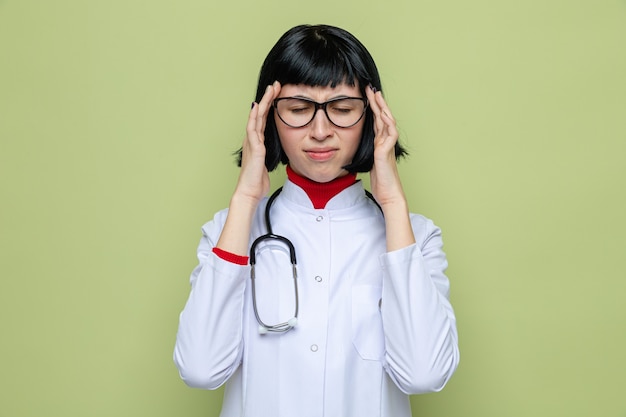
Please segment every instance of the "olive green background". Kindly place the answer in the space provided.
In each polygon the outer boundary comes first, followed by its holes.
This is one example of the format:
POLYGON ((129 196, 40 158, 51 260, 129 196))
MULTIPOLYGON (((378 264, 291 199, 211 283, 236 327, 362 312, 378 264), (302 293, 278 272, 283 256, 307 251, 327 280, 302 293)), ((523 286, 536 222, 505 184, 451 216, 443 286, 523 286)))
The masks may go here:
MULTIPOLYGON (((0 417, 45 416, 105 417, 218 416, 221 393, 189 389, 179 379, 171 358, 179 313, 186 299, 201 225, 227 204, 238 173, 231 154, 241 143, 261 61, 282 32, 299 23, 327 23, 345 27, 362 40, 377 60, 387 98, 411 155, 400 167, 411 208, 432 218, 443 229, 460 335, 461 366, 444 392, 412 398, 415 417, 626 416, 626 267, 626 2, 622 0, 431 1, 427 0, 348 1, 154 1, 0 0, 0 417)), ((282 169, 272 177, 274 188, 285 178, 282 169)))

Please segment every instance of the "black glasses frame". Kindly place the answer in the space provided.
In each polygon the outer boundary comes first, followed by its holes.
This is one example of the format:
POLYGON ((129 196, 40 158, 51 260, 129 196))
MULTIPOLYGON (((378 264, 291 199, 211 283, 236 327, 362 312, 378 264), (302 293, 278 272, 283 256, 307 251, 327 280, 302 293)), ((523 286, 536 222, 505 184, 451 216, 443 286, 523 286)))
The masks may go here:
POLYGON ((367 99, 362 97, 338 97, 321 103, 304 97, 283 97, 273 100, 273 106, 280 120, 286 125, 293 128, 300 128, 306 126, 313 121, 319 109, 322 109, 328 120, 335 126, 342 128, 349 128, 357 124, 362 119, 366 112, 368 105, 367 99), (347 126, 342 126, 333 122, 327 111, 327 105, 345 99, 361 100, 364 104, 363 111, 359 118, 352 124, 347 126), (281 116, 277 106, 279 101, 285 100, 292 99, 301 100, 315 105, 315 109, 310 120, 304 124, 300 125, 292 125, 286 122, 281 116))

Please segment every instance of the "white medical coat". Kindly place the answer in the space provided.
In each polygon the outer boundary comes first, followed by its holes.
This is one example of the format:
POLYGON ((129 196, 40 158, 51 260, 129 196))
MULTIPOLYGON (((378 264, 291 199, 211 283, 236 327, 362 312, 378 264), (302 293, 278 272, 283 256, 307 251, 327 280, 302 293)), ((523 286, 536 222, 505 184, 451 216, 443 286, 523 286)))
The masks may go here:
MULTIPOLYGON (((449 301, 449 281, 444 274, 447 264, 439 229, 428 219, 412 213, 411 220, 417 244, 387 254, 384 219, 378 207, 365 196, 361 181, 349 187, 330 200, 324 209, 314 209, 306 193, 288 180, 271 209, 273 232, 291 239, 296 249, 299 292, 298 326, 286 333, 259 334, 252 306, 250 268, 222 260, 212 252, 225 222, 227 211, 221 211, 202 228, 203 235, 198 248, 199 264, 191 274, 191 294, 181 314, 174 355, 174 359, 183 380, 192 387, 214 389, 226 383, 221 417, 404 417, 412 415, 407 395, 441 390, 457 367, 459 356, 455 315, 449 301)), ((265 323, 274 324, 288 320, 294 313, 294 290, 287 247, 271 240, 258 246, 256 267, 258 312, 265 323)), ((266 232, 263 217, 266 200, 257 208, 250 241, 266 232)))

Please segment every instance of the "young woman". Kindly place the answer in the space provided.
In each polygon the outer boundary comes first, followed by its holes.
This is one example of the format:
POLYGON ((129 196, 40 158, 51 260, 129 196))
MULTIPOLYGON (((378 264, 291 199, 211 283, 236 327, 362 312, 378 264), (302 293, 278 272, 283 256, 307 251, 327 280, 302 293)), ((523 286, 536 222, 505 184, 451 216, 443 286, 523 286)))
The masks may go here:
POLYGON ((405 153, 399 144, 395 121, 381 93, 381 84, 375 64, 367 49, 351 34, 334 26, 298 26, 285 33, 269 53, 261 69, 257 93, 247 124, 247 135, 240 153, 241 172, 228 209, 220 212, 205 226, 198 250, 199 266, 192 272, 190 297, 180 317, 174 359, 183 380, 190 386, 211 389, 226 385, 221 416, 348 417, 388 416, 403 417, 411 415, 408 395, 441 390, 458 366, 459 356, 455 315, 449 301, 449 282, 444 274, 447 264, 439 228, 422 216, 409 212, 395 161, 405 153), (286 165, 288 180, 268 201, 270 186, 268 173, 281 163, 286 165), (368 196, 356 176, 357 172, 370 172, 372 195, 368 196))

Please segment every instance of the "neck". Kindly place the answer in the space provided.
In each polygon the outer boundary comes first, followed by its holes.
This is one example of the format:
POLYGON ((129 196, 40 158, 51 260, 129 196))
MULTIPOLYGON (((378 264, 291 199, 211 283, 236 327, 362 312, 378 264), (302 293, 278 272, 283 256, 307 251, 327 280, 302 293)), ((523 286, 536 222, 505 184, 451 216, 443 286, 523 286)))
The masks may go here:
POLYGON ((345 176, 339 177, 327 183, 318 183, 300 175, 293 171, 289 165, 287 165, 287 176, 289 180, 303 189, 306 193, 313 204, 315 209, 320 209, 325 207, 329 200, 342 191, 356 182, 356 173, 349 173, 345 176))

